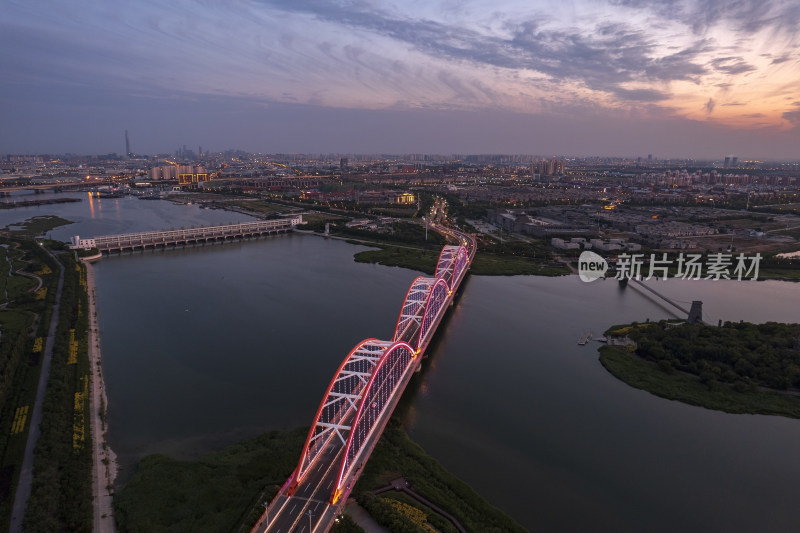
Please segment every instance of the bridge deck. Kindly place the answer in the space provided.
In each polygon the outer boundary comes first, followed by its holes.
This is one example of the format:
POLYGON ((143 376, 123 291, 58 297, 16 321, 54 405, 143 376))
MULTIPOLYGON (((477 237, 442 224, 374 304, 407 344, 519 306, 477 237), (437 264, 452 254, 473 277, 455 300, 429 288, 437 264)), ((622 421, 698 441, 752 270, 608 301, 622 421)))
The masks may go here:
POLYGON ((82 239, 77 235, 72 238, 72 249, 89 249, 96 248, 102 252, 107 252, 142 249, 220 241, 263 235, 292 230, 297 224, 302 223, 302 216, 270 220, 263 220, 238 224, 160 231, 101 236, 86 239, 82 239))

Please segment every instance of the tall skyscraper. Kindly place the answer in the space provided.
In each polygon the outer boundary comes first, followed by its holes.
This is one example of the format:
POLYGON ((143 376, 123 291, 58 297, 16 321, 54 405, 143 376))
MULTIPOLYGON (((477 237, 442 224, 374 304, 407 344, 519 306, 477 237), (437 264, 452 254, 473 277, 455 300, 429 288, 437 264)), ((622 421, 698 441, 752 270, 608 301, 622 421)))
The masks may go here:
POLYGON ((128 131, 126 128, 125 133, 125 153, 126 157, 130 158, 132 156, 130 148, 130 145, 128 131))

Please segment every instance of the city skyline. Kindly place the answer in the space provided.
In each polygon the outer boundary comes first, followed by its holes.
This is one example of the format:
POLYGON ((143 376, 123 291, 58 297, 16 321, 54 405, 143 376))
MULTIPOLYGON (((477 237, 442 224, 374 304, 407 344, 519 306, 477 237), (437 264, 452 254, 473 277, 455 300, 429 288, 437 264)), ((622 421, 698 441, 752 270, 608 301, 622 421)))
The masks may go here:
POLYGON ((6 74, 0 82, 0 153, 122 153, 122 131, 129 130, 132 153, 162 153, 174 150, 175 141, 217 149, 238 148, 253 152, 426 153, 511 153, 720 158, 731 154, 743 159, 797 159, 800 142, 800 38, 794 29, 800 24, 800 5, 789 1, 758 2, 613 0, 605 2, 421 2, 330 2, 273 0, 212 5, 183 0, 167 6, 148 1, 110 7, 80 2, 71 4, 10 2, 0 26, 0 65, 6 74))

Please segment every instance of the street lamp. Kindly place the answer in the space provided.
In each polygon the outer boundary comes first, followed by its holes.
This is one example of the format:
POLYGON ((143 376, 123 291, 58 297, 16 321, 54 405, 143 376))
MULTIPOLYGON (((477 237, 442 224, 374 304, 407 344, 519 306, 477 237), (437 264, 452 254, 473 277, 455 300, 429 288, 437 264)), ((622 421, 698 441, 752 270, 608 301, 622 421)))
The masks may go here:
POLYGON ((312 517, 316 516, 311 512, 310 508, 307 512, 307 515, 309 519, 309 533, 311 533, 313 529, 312 526, 312 517))
POLYGON ((267 529, 269 526, 269 502, 267 501, 262 504, 265 509, 266 517, 266 523, 267 529))

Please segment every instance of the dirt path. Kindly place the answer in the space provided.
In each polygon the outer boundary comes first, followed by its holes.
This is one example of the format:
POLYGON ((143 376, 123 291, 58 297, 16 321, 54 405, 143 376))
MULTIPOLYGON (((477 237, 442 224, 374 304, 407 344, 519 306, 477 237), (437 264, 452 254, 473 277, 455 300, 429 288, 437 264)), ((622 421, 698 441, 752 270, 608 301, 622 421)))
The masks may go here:
POLYGON ((95 286, 93 269, 90 263, 84 261, 87 271, 87 287, 89 307, 89 339, 88 354, 91 368, 93 369, 91 383, 91 397, 93 461, 93 477, 94 533, 116 533, 112 502, 113 498, 113 484, 117 471, 116 457, 106 442, 106 413, 107 400, 102 372, 95 298, 95 286))

